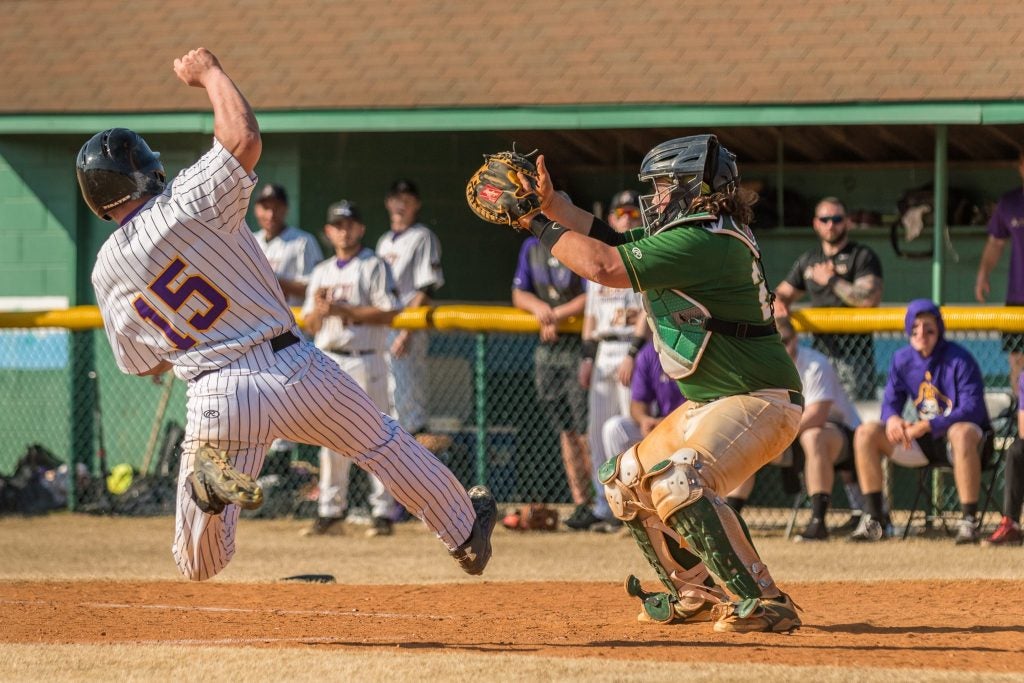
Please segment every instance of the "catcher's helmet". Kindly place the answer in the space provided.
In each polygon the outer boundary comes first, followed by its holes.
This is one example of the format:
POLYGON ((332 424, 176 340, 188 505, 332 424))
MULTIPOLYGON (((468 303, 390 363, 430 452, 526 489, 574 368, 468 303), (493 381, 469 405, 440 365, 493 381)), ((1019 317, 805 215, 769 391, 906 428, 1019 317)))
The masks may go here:
POLYGON ((706 134, 674 139, 661 143, 649 151, 642 161, 639 177, 641 181, 655 181, 660 178, 672 181, 669 206, 659 214, 652 202, 655 195, 649 195, 641 198, 645 224, 649 227, 659 218, 673 218, 686 213, 692 200, 701 195, 730 191, 739 185, 739 175, 735 155, 719 144, 716 135, 706 134))
POLYGON ((77 179, 84 199, 94 213, 105 220, 111 220, 107 211, 125 202, 148 195, 160 194, 165 187, 166 175, 157 153, 152 151, 143 138, 133 131, 122 128, 114 128, 98 133, 83 145, 77 157, 76 166, 77 179))

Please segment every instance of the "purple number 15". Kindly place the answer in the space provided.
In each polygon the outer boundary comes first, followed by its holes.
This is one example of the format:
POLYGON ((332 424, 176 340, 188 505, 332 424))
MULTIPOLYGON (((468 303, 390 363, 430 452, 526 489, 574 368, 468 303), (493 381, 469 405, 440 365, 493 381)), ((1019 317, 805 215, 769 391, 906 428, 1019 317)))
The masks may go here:
MULTIPOLYGON (((229 304, 227 297, 200 275, 190 275, 176 289, 172 287, 174 280, 186 267, 186 263, 177 257, 171 263, 149 286, 149 290, 176 312, 184 306, 191 296, 195 295, 206 301, 207 307, 203 310, 196 310, 187 320, 188 325, 197 331, 204 331, 210 328, 227 309, 229 304)), ((141 293, 133 302, 136 312, 143 318, 157 327, 174 347, 180 350, 187 350, 197 343, 194 338, 178 330, 152 306, 141 293)))

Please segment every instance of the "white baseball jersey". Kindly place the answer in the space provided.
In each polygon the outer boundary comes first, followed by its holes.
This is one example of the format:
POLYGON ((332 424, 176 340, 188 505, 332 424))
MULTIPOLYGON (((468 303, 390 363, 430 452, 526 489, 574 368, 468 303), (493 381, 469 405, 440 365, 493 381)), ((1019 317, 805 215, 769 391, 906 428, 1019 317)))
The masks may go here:
MULTIPOLYGON (((428 287, 439 288, 445 283, 440 263, 441 249, 437 236, 424 225, 418 223, 401 232, 388 231, 378 240, 377 253, 390 267, 402 306, 408 306, 419 290, 428 287)), ((428 338, 425 333, 414 333, 408 338, 406 354, 401 357, 387 356, 390 367, 389 388, 398 419, 405 429, 415 432, 426 428, 428 419, 426 404, 428 338)))
POLYGON ((803 384, 802 392, 806 406, 825 401, 832 401, 829 419, 844 424, 852 430, 859 426, 861 421, 855 407, 841 383, 835 370, 825 355, 813 349, 802 346, 798 348, 795 363, 803 384))
POLYGON ((443 272, 441 268, 441 250, 439 241, 435 234, 423 224, 418 223, 401 232, 388 231, 378 241, 376 252, 390 267, 402 306, 407 306, 418 291, 426 287, 440 288, 444 283, 443 272))
POLYGON ((127 374, 141 374, 165 360, 172 362, 176 376, 184 380, 231 363, 255 345, 295 328, 295 321, 283 297, 275 275, 243 219, 255 181, 217 141, 211 150, 167 185, 165 191, 148 202, 108 238, 100 250, 92 276, 97 300, 118 367, 127 374))
POLYGON ((92 276, 105 327, 119 368, 136 375, 167 359, 175 365, 175 375, 188 380, 187 423, 177 489, 176 528, 172 551, 181 573, 193 581, 209 578, 225 567, 234 553, 239 506, 229 505, 218 515, 204 514, 193 500, 187 482, 198 448, 206 442, 226 452, 237 470, 257 478, 269 444, 277 437, 324 446, 349 458, 379 478, 401 504, 424 521, 451 550, 461 545, 471 534, 475 513, 466 491, 450 471, 385 414, 336 363, 308 342, 296 341, 273 350, 270 340, 294 329, 295 323, 271 268, 243 219, 256 179, 216 140, 211 150, 126 219, 102 247, 92 276))
MULTIPOLYGON (((591 375, 588 399, 588 439, 591 450, 592 478, 596 491, 604 490, 597 472, 606 460, 618 454, 606 452, 603 435, 605 423, 612 418, 629 414, 631 393, 629 387, 618 381, 618 371, 630 348, 629 341, 635 333, 637 321, 643 316, 641 296, 630 288, 613 288, 593 282, 587 282, 584 316, 591 319, 590 333, 599 343, 591 375)), ((597 517, 608 519, 613 517, 605 497, 595 496, 594 513, 597 517)))
MULTIPOLYGON (((380 325, 346 324, 340 315, 325 316, 314 339, 316 346, 325 351, 364 390, 381 412, 391 412, 385 356, 390 328, 380 325)), ((328 289, 328 300, 358 306, 371 306, 384 311, 397 311, 400 307, 388 265, 368 248, 363 248, 356 256, 347 260, 332 257, 317 265, 310 276, 303 311, 305 317, 313 311, 317 291, 328 289)), ((320 517, 334 518, 341 517, 347 509, 350 471, 352 460, 324 446, 319 453, 320 464, 318 512, 320 517)), ((370 490, 368 497, 373 517, 390 517, 394 502, 381 481, 371 474, 369 478, 370 490)))
MULTIPOLYGON (((269 240, 266 231, 261 230, 256 233, 256 239, 276 275, 285 279, 307 284, 312 269, 324 258, 321 247, 314 236, 293 226, 286 226, 281 233, 269 240)), ((285 297, 289 306, 295 307, 303 305, 303 297, 293 295, 285 297)))
MULTIPOLYGON (((384 311, 398 310, 400 305, 390 271, 386 263, 367 248, 363 248, 354 258, 344 261, 332 257, 317 265, 311 273, 302 312, 305 317, 313 311, 316 292, 325 289, 329 290, 328 299, 333 302, 343 302, 353 306, 371 306, 384 311)), ((341 316, 332 315, 324 318, 320 329, 314 339, 317 347, 329 351, 372 351, 382 354, 387 350, 388 327, 379 325, 346 324, 341 316)))

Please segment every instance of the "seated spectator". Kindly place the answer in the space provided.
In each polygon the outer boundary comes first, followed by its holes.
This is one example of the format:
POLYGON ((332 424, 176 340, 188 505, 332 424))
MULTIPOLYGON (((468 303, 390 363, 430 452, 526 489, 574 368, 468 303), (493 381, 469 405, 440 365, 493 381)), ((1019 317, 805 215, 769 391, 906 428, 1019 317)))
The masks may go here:
POLYGON ((888 536, 888 520, 882 508, 882 456, 903 467, 943 466, 952 465, 963 517, 956 536, 956 544, 976 543, 979 539, 978 502, 983 457, 991 453, 992 431, 985 402, 982 373, 977 362, 965 348, 944 338, 944 323, 938 306, 926 298, 909 302, 905 319, 905 330, 910 343, 896 352, 891 360, 882 406, 881 421, 866 422, 856 430, 854 444, 858 478, 864 494, 865 512, 861 526, 849 537, 855 541, 878 541, 888 536), (908 399, 912 402, 918 420, 909 423, 901 416, 908 399))
MULTIPOLYGON (((1018 436, 1007 450, 1004 474, 1004 491, 1003 516, 999 526, 985 541, 985 545, 996 546, 1021 545, 1024 540, 1020 525, 1022 509, 1024 502, 1024 441, 1018 436)), ((1018 434, 1024 434, 1024 373, 1018 377, 1018 434)))
POLYGON ((685 401, 677 383, 665 374, 652 341, 647 341, 637 354, 632 376, 630 394, 630 414, 625 416, 613 416, 604 423, 602 434, 605 452, 612 455, 620 454, 649 434, 662 419, 685 401))
MULTIPOLYGON (((825 521, 831 501, 836 466, 853 460, 852 447, 854 430, 860 425, 860 419, 836 372, 825 355, 811 348, 801 347, 794 329, 788 318, 777 318, 776 323, 783 341, 801 376, 805 406, 796 438, 791 446, 794 462, 803 462, 806 489, 812 505, 812 519, 802 533, 793 539, 797 541, 826 541, 830 534, 825 521)), ((753 487, 755 477, 751 477, 728 496, 727 500, 734 508, 743 506, 753 487)), ((850 498, 859 498, 851 490, 850 498)), ((851 504, 856 505, 857 500, 851 500, 851 504)))

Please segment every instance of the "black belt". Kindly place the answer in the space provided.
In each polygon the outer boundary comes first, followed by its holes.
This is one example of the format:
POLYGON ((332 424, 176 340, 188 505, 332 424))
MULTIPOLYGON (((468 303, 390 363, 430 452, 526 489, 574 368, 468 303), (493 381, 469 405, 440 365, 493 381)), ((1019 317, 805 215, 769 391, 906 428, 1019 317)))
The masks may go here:
POLYGON ((281 351, 299 342, 300 338, 293 333, 288 331, 271 339, 270 342, 271 347, 274 353, 281 351))
POLYGON ((774 335, 777 331, 774 321, 766 324, 735 323, 712 318, 708 318, 703 321, 702 325, 706 330, 719 333, 738 338, 754 338, 774 335))
POLYGON ((376 350, 359 350, 337 349, 329 349, 328 352, 337 355, 349 357, 356 357, 376 354, 376 350))
POLYGON ((805 402, 802 393, 794 390, 788 390, 789 399, 791 403, 799 406, 804 408, 805 402))
MULTIPOLYGON (((289 347, 299 342, 300 338, 290 331, 288 331, 273 338, 269 342, 273 352, 276 353, 289 347)), ((203 371, 192 378, 192 382, 220 369, 221 368, 213 368, 203 371)))

